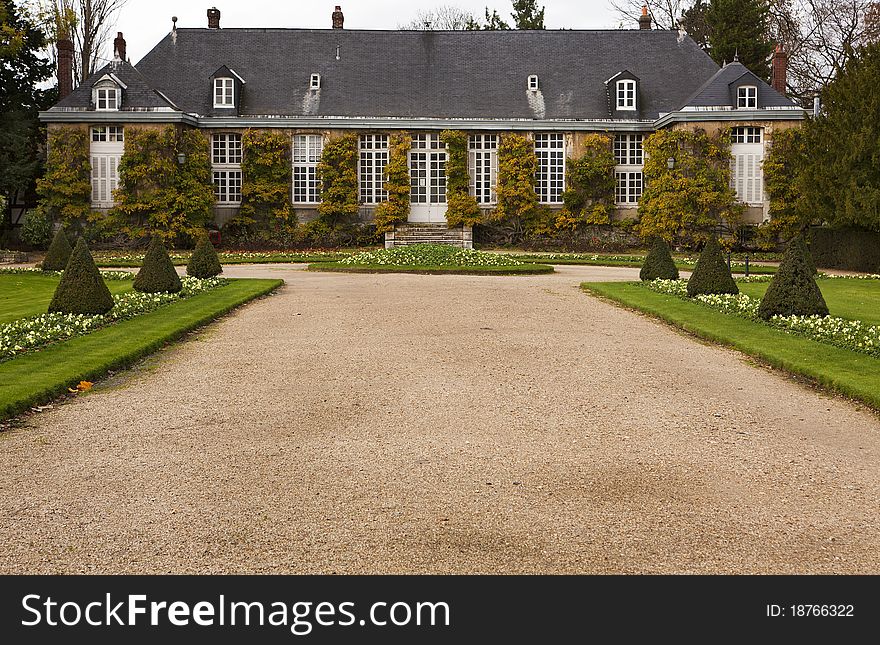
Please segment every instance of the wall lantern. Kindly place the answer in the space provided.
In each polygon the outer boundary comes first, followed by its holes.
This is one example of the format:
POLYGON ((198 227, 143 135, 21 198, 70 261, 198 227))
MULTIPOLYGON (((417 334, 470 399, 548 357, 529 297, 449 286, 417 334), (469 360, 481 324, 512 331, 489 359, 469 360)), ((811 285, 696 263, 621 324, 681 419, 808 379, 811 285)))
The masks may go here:
POLYGON ((667 160, 667 166, 669 170, 673 170, 675 166, 675 158, 670 156, 667 160))
POLYGON ((177 160, 178 164, 182 166, 186 161, 186 156, 183 152, 179 152, 177 155, 177 160))

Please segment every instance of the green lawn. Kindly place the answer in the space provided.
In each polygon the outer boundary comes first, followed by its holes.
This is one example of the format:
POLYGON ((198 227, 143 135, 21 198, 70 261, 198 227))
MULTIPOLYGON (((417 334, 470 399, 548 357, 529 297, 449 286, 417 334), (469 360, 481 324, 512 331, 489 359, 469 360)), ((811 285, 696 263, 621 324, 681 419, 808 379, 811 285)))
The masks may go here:
MULTIPOLYGON (((793 335, 763 324, 720 313, 705 306, 676 297, 654 292, 635 283, 582 283, 585 290, 661 319, 701 338, 736 348, 775 367, 809 379, 829 389, 863 401, 876 408, 880 408, 880 359, 793 335)), ((870 298, 874 303, 874 320, 880 299, 880 281, 821 280, 820 284, 829 304, 832 315, 850 318, 867 318, 854 313, 864 311, 870 298), (851 303, 849 299, 853 293, 860 294, 851 303)), ((739 285, 749 295, 759 294, 766 284, 739 285)))
MULTIPOLYGON (((819 278, 818 283, 828 306, 831 315, 854 320, 860 320, 868 324, 880 325, 880 281, 875 280, 842 279, 824 280, 819 278)), ((742 292, 750 296, 761 298, 768 287, 768 283, 739 283, 742 292)))
MULTIPOLYGON (((57 276, 45 276, 38 273, 32 274, 18 273, 20 274, 0 274, 0 325, 17 319, 46 313, 48 305, 60 280, 57 276)), ((128 280, 106 280, 111 293, 120 293, 132 289, 132 281, 128 280)))
POLYGON ((129 366, 137 360, 190 331, 209 322, 236 307, 278 288, 283 280, 232 280, 228 285, 194 296, 132 319, 106 327, 92 333, 53 345, 36 352, 24 354, 0 364, 0 419, 15 415, 33 406, 48 402, 82 380, 94 381, 111 371, 129 366))

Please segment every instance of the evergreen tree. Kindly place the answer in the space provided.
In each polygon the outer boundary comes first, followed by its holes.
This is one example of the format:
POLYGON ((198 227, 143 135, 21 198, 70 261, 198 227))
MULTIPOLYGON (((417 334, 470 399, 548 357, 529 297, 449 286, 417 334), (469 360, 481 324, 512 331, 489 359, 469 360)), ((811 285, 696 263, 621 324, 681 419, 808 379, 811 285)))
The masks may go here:
POLYGON ((203 233, 199 237, 196 247, 187 266, 187 275, 194 277, 203 279, 218 276, 222 271, 222 267, 215 249, 207 234, 203 233))
POLYGON ((880 91, 880 41, 867 46, 856 53, 823 92, 823 112, 816 118, 808 120, 803 130, 803 148, 808 151, 797 179, 797 187, 803 197, 805 209, 834 226, 851 226, 880 231, 880 164, 878 160, 878 142, 880 138, 880 91))
MULTIPOLYGON (((768 0, 710 0, 705 6, 705 15, 706 41, 709 53, 716 63, 721 64, 737 60, 761 79, 770 80, 770 65, 769 61, 774 45, 768 40, 769 6, 768 0)), ((694 15, 693 20, 695 24, 699 24, 699 17, 694 15)))
POLYGON ((47 311, 72 314, 95 315, 105 314, 113 308, 114 300, 95 263, 84 240, 80 237, 73 251, 47 311))
POLYGON ((46 46, 45 34, 23 14, 21 8, 11 0, 0 0, 0 64, 0 196, 4 197, 8 206, 14 192, 20 189, 27 189, 40 173, 41 165, 37 153, 39 140, 44 142, 45 134, 38 125, 38 110, 46 109, 55 101, 56 89, 40 89, 41 84, 52 75, 52 64, 41 54, 46 46))
POLYGON ((690 297, 703 294, 738 294, 739 290, 722 255, 720 246, 716 237, 711 235, 699 257, 696 265, 687 285, 687 292, 690 297))
POLYGON ((649 281, 657 279, 676 280, 679 278, 679 272, 672 257, 668 244, 662 238, 658 237, 654 239, 650 251, 646 257, 640 272, 640 280, 645 281, 649 281))
POLYGON ((72 253, 72 249, 63 228, 59 228, 52 241, 48 249, 41 266, 43 271, 60 271, 64 270, 69 260, 72 253))
POLYGON ((157 236, 152 238, 140 270, 134 279, 133 288, 137 291, 148 293, 155 293, 164 292, 175 293, 180 291, 182 287, 180 279, 161 239, 157 236))
POLYGON ((815 270, 809 257, 809 252, 803 238, 799 236, 790 242, 779 268, 762 299, 758 312, 759 317, 768 320, 775 315, 789 316, 794 315, 807 316, 811 315, 828 316, 828 307, 814 277, 815 270))
POLYGON ((537 4, 537 0, 512 0, 513 11, 512 15, 516 29, 527 30, 545 30, 544 19, 545 7, 538 8, 537 4))

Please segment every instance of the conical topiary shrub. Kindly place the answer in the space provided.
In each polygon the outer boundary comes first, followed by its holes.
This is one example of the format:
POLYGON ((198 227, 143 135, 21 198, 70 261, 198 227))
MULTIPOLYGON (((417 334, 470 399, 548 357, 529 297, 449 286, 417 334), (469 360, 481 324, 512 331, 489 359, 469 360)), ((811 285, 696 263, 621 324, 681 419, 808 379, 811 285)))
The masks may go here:
POLYGON ((154 237, 151 241, 141 267, 136 276, 133 283, 133 288, 140 292, 153 293, 166 292, 175 293, 180 291, 182 287, 180 279, 163 243, 160 238, 154 237))
POLYGON ((711 235, 697 261, 696 265, 687 285, 687 292, 690 297, 703 294, 738 294, 739 290, 723 257, 716 237, 711 235))
POLYGON ((66 235, 63 228, 59 228, 52 241, 48 249, 41 266, 43 271, 63 271, 67 265, 72 253, 72 248, 66 235))
POLYGON ((654 239, 650 250, 641 268, 640 277, 641 281, 649 281, 657 279, 677 280, 679 277, 679 272, 672 257, 668 244, 662 238, 658 237, 654 239))
POLYGON ((800 246, 811 276, 817 274, 818 272, 816 265, 806 241, 802 235, 798 235, 790 241, 789 246, 794 243, 800 246))
POLYGON ((115 305, 112 296, 92 257, 84 240, 80 237, 73 251, 49 306, 48 312, 94 315, 107 313, 115 305))
POLYGON ((203 279, 218 276, 222 271, 222 267, 215 249, 207 234, 202 233, 199 237, 196 247, 187 265, 187 275, 194 277, 203 279))
POLYGON ((795 238, 789 244, 779 268, 772 280, 759 306, 758 315, 763 319, 768 320, 775 315, 787 316, 796 315, 806 316, 811 315, 825 316, 829 314, 827 305, 815 279, 812 268, 807 258, 809 251, 801 238, 795 238))

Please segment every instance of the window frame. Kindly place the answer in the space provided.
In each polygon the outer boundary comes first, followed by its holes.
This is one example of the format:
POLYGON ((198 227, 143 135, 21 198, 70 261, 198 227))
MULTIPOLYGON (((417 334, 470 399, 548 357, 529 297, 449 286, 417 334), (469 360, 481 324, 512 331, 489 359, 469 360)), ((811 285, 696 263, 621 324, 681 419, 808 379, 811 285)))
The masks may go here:
POLYGON ((292 180, 291 193, 291 203, 299 205, 316 205, 321 203, 320 182, 317 176, 317 168, 323 152, 323 135, 311 133, 293 134, 291 145, 292 180), (299 150, 304 150, 304 160, 298 160, 297 154, 299 150), (304 142, 303 146, 298 146, 298 141, 304 142), (304 195, 305 201, 296 197, 304 195), (305 182, 298 186, 298 182, 305 182), (298 195, 298 188, 302 189, 298 195))
POLYGON ((468 136, 468 168, 470 180, 469 191, 480 206, 488 206, 497 204, 498 149, 499 139, 498 134, 477 134, 468 136))
POLYGON ((318 73, 312 73, 310 77, 310 90, 317 90, 321 88, 321 75, 318 73))
POLYGON ((563 203, 562 194, 565 188, 566 154, 566 139, 563 133, 548 132, 550 133, 535 133, 534 138, 534 147, 537 163, 534 185, 535 191, 539 198, 539 203, 555 205, 563 203), (552 143, 560 145, 549 145, 552 143))
POLYGON ((737 109, 758 109, 758 87, 755 85, 742 85, 737 88, 737 109))
POLYGON ((620 111, 637 111, 637 82, 633 79, 618 79, 615 84, 615 101, 616 109, 620 111), (627 95, 631 92, 631 96, 627 95))
POLYGON ((540 88, 539 78, 538 75, 529 75, 527 81, 527 87, 529 91, 537 92, 540 88))
POLYGON ((215 108, 230 108, 235 107, 235 83, 233 77, 218 77, 214 79, 213 89, 214 87, 213 100, 213 104, 215 108), (223 100, 218 103, 218 96, 223 100), (229 102, 225 102, 228 94, 229 102))
POLYGON ((121 103, 121 98, 120 94, 121 90, 118 86, 110 82, 104 82, 95 87, 95 94, 94 98, 96 111, 118 111, 121 103), (110 95, 111 91, 113 96, 113 103, 111 107, 110 103, 110 95))
POLYGON ((119 187, 119 166, 124 153, 124 126, 118 125, 102 125, 90 125, 89 132, 89 160, 91 168, 90 175, 90 203, 92 207, 99 209, 111 208, 117 204, 113 194, 119 187))
POLYGON ((241 201, 242 176, 241 163, 243 155, 242 140, 242 135, 238 133, 218 132, 211 135, 211 149, 212 181, 215 191, 215 202, 219 205, 239 205, 241 201))
POLYGON ((388 195, 385 186, 385 170, 390 159, 390 137, 386 134, 361 134, 358 140, 358 185, 359 201, 363 204, 374 205, 387 201, 388 195))
POLYGON ((738 126, 731 129, 731 187, 736 193, 739 202, 752 207, 763 207, 766 201, 763 165, 765 154, 764 137, 763 128, 756 126, 738 126))
POLYGON ((644 191, 644 165, 645 155, 643 146, 645 135, 641 133, 626 133, 615 135, 613 146, 613 152, 615 159, 615 205, 621 207, 630 207, 637 206, 644 191))

